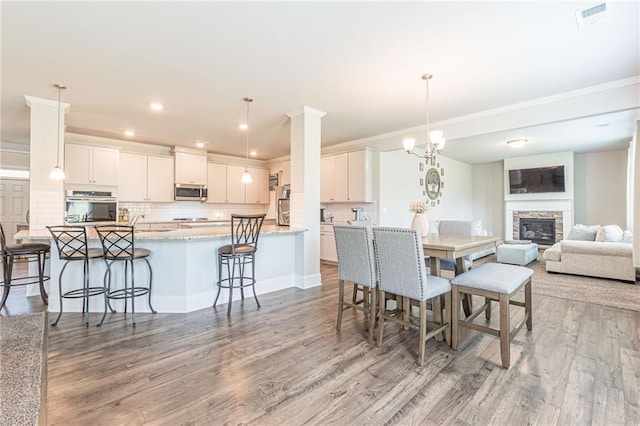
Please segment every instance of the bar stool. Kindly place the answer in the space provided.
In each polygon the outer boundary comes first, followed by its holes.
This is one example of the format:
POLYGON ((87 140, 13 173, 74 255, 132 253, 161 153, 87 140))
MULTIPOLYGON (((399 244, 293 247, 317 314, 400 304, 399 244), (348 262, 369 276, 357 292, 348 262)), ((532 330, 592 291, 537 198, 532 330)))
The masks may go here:
POLYGON ((259 215, 231 215, 231 228, 232 244, 223 246, 218 249, 218 279, 217 283, 218 290, 213 306, 214 308, 220 295, 221 288, 227 288, 229 291, 229 299, 227 311, 227 316, 230 316, 232 303, 232 296, 233 288, 240 288, 242 299, 244 299, 244 287, 252 286, 254 297, 259 308, 261 306, 258 300, 255 290, 255 254, 257 250, 257 243, 261 227, 266 214, 259 215), (245 267, 251 265, 251 276, 245 276, 245 267), (227 269, 227 277, 222 279, 222 270, 223 264, 227 269), (238 271, 238 275, 236 275, 236 267, 238 271))
POLYGON ((0 223, 0 252, 2 256, 3 280, 1 285, 4 287, 2 298, 0 300, 0 310, 4 307, 10 291, 11 286, 19 286, 39 283, 40 295, 44 304, 48 305, 48 296, 43 282, 50 280, 50 276, 44 275, 46 261, 49 257, 50 252, 50 248, 48 244, 35 243, 7 244, 5 234, 2 226, 0 223), (13 266, 16 258, 24 259, 27 263, 37 262, 38 268, 38 275, 13 278, 13 266))
MULTIPOLYGON (((148 259, 151 253, 149 249, 137 248, 134 247, 134 226, 130 225, 104 225, 95 227, 101 241, 104 253, 104 260, 107 267, 104 277, 105 287, 107 290, 107 300, 112 299, 124 299, 125 303, 125 314, 127 311, 127 300, 131 299, 131 309, 132 325, 136 327, 135 306, 135 298, 141 296, 148 295, 148 302, 150 310, 153 314, 157 313, 153 308, 151 303, 152 273, 152 269, 148 259), (124 261, 124 288, 111 290, 111 266, 118 261, 124 261), (135 278, 134 260, 144 260, 148 268, 149 274, 149 280, 147 286, 136 285, 135 278), (131 270, 130 276, 128 273, 129 266, 131 270)), ((115 311, 109 303, 110 312, 115 313, 115 311)))
POLYGON ((104 286, 90 286, 90 260, 102 258, 103 254, 102 249, 96 248, 89 248, 87 244, 87 235, 86 228, 82 226, 46 226, 53 237, 58 250, 59 258, 65 262, 59 274, 58 281, 60 300, 60 310, 56 319, 51 325, 56 326, 62 315, 63 311, 63 298, 83 298, 83 312, 85 315, 85 324, 89 325, 89 298, 93 296, 103 295, 104 299, 104 313, 98 327, 102 325, 105 319, 107 311, 107 305, 106 290, 104 286), (62 277, 68 265, 72 262, 78 262, 83 261, 83 282, 81 288, 75 288, 63 293, 62 288, 62 277))

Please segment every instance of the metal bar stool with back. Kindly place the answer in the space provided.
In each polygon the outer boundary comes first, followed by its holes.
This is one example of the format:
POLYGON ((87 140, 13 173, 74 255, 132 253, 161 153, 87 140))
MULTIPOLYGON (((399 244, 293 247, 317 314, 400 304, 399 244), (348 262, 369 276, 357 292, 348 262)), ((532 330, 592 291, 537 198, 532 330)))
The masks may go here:
POLYGON ((229 292, 229 298, 227 310, 227 317, 231 314, 233 288, 239 288, 243 300, 245 287, 252 287, 257 306, 261 306, 258 300, 255 289, 255 255, 261 227, 266 214, 259 215, 231 215, 231 232, 232 244, 220 247, 217 252, 218 262, 218 280, 216 284, 218 289, 213 306, 214 308, 220 295, 221 288, 227 288, 229 292), (227 277, 222 279, 222 269, 225 265, 227 270, 227 277), (251 275, 247 276, 244 271, 247 266, 251 266, 251 275))
MULTIPOLYGON (((151 294, 153 273, 148 258, 151 254, 150 250, 142 248, 135 248, 134 241, 134 225, 104 225, 95 227, 101 241, 104 253, 104 259, 107 267, 104 278, 107 295, 107 299, 124 299, 125 303, 124 313, 127 312, 127 301, 131 299, 131 311, 132 325, 136 327, 135 304, 135 298, 141 296, 148 295, 148 303, 152 314, 156 313, 151 304, 151 294), (124 287, 111 290, 111 269, 114 263, 119 261, 125 262, 124 275, 124 287), (136 285, 135 278, 134 260, 145 260, 149 273, 149 279, 147 286, 136 285)), ((116 312, 108 301, 109 307, 112 313, 116 312)))
POLYGON ((48 296, 43 283, 51 278, 44 275, 46 262, 46 259, 49 258, 50 248, 48 244, 34 243, 6 244, 6 239, 2 225, 0 223, 0 252, 2 256, 3 280, 0 285, 4 287, 3 293, 0 302, 0 310, 4 307, 10 291, 11 286, 18 286, 34 284, 38 283, 41 297, 44 304, 48 305, 48 296), (37 262, 38 274, 36 275, 13 278, 13 267, 16 259, 22 259, 29 263, 33 262, 37 262))
POLYGON ((79 298, 83 299, 83 311, 85 315, 85 324, 89 325, 89 298, 93 296, 103 295, 104 299, 104 312, 101 320, 97 326, 101 326, 106 318, 107 306, 106 290, 104 286, 90 286, 90 260, 99 259, 103 258, 103 250, 100 248, 89 248, 87 242, 87 232, 85 226, 47 226, 50 232, 58 249, 59 258, 65 262, 58 276, 58 283, 60 302, 60 309, 57 318, 51 325, 56 326, 62 315, 63 311, 63 298, 77 299, 79 298), (67 291, 63 292, 62 287, 62 280, 64 272, 70 263, 83 261, 83 276, 82 287, 77 287, 67 291))

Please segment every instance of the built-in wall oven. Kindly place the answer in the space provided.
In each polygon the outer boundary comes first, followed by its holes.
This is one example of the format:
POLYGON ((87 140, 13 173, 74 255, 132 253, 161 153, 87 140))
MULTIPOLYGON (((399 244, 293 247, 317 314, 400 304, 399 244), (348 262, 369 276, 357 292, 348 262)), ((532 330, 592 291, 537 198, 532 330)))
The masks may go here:
POLYGON ((109 191, 67 190, 66 195, 65 221, 70 224, 76 223, 97 222, 115 222, 117 219, 117 199, 114 192, 109 191))

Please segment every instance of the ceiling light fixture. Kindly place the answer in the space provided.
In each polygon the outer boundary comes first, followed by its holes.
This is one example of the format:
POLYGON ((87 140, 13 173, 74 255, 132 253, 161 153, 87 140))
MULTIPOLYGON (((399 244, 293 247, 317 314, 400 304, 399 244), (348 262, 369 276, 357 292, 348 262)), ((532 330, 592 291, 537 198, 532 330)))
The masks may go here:
POLYGON ((160 103, 152 102, 154 103, 150 103, 150 108, 155 111, 161 111, 164 109, 164 105, 160 103))
POLYGON ((241 182, 245 184, 252 183, 252 177, 248 170, 249 146, 249 106, 253 99, 249 97, 246 97, 243 99, 246 103, 246 153, 245 170, 241 178, 241 182))
POLYGON ((510 148, 519 148, 523 147, 527 144, 528 140, 523 138, 518 138, 520 139, 515 139, 506 141, 506 142, 510 148))
POLYGON ((125 136, 128 137, 133 137, 135 136, 135 132, 131 130, 125 130, 124 133, 125 136))
POLYGON ((429 80, 433 77, 432 74, 425 74, 421 77, 426 83, 426 103, 427 107, 426 116, 426 131, 427 139, 424 154, 419 154, 413 151, 415 146, 416 140, 413 138, 407 138, 403 140, 403 145, 406 152, 427 160, 435 158, 436 153, 440 151, 444 148, 446 141, 443 135, 443 132, 439 130, 430 131, 429 124, 429 80))
POLYGON ((58 109, 57 142, 57 157, 56 166, 52 170, 50 174, 50 178, 56 180, 61 180, 65 179, 65 175, 64 171, 60 166, 60 121, 61 99, 61 91, 67 88, 66 86, 59 84, 53 84, 58 90, 58 109))
POLYGON ((204 148, 207 144, 208 146, 209 142, 204 140, 196 140, 195 145, 198 148, 204 148))

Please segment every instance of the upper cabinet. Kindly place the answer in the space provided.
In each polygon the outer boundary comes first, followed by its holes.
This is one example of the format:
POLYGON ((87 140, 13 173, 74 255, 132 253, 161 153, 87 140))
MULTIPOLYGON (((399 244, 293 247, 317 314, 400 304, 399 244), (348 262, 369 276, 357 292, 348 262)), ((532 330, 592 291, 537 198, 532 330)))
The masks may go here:
POLYGON ((282 181, 281 185, 290 185, 291 183, 291 161, 284 161, 283 163, 282 176, 282 181))
POLYGON ((245 203, 258 204, 269 204, 269 170, 253 168, 247 168, 252 177, 252 183, 244 185, 245 187, 245 203))
POLYGON ((75 184, 118 185, 118 169, 119 151, 115 149, 83 145, 65 144, 65 182, 75 184))
POLYGON ((208 168, 208 197, 207 202, 213 203, 260 204, 269 204, 269 170, 253 168, 248 168, 253 180, 251 184, 244 184, 241 181, 245 168, 240 166, 209 163, 208 168))
POLYGON ((348 154, 342 154, 341 155, 322 157, 321 162, 321 202, 348 202, 348 154))
POLYGON ((173 171, 173 159, 169 157, 159 157, 128 153, 120 153, 120 171, 118 175, 118 197, 119 201, 130 202, 169 202, 173 201, 173 190, 174 186, 173 171))
POLYGON ((322 157, 321 162, 321 202, 325 203, 342 202, 372 202, 372 155, 370 151, 366 150, 362 150, 333 156, 322 157))
POLYGON ((224 164, 208 163, 207 176, 207 186, 208 192, 207 203, 223 203, 227 202, 227 166, 224 164))
POLYGON ((191 153, 176 151, 175 154, 175 183, 186 184, 190 184, 207 185, 207 159, 206 155, 193 154, 191 153))

